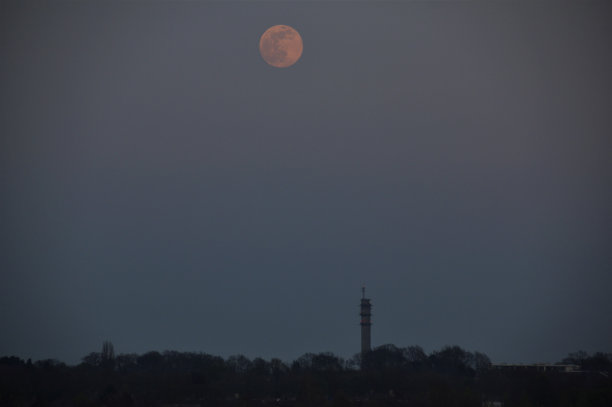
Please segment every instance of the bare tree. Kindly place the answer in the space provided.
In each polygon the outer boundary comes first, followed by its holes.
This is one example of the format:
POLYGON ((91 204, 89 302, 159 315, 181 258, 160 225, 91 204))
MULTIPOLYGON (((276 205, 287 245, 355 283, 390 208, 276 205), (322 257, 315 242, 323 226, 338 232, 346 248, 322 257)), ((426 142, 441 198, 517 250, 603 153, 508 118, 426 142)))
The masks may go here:
POLYGON ((103 343, 101 355, 101 364, 104 366, 112 367, 114 365, 115 357, 114 347, 111 341, 104 341, 103 343))

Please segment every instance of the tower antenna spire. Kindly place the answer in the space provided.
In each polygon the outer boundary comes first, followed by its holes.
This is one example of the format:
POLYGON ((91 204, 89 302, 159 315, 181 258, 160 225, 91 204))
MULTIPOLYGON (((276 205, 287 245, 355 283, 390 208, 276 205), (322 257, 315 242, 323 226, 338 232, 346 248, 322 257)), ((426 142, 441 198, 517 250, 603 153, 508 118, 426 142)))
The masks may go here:
POLYGON ((365 284, 363 284, 362 287, 362 298, 365 298, 365 284))

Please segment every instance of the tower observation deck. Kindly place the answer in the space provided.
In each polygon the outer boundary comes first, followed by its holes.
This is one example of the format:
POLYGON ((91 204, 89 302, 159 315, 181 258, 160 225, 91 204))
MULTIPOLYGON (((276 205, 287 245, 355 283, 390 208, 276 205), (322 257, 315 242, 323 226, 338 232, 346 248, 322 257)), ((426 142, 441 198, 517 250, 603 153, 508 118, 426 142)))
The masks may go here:
POLYGON ((369 352, 371 349, 371 303, 369 298, 365 298, 365 285, 362 288, 362 297, 360 305, 361 327, 361 353, 363 354, 369 352))

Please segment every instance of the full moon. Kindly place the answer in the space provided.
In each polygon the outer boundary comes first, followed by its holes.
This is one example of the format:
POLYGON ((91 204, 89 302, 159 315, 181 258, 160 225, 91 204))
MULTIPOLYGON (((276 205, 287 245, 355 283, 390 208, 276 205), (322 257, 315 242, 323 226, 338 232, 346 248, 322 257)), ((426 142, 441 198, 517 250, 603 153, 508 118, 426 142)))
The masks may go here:
POLYGON ((262 35, 260 39, 259 46, 260 52, 262 57, 269 65, 280 68, 285 68, 291 66, 297 62, 302 55, 303 47, 302 39, 299 33, 291 27, 286 25, 276 25, 267 29, 262 35))

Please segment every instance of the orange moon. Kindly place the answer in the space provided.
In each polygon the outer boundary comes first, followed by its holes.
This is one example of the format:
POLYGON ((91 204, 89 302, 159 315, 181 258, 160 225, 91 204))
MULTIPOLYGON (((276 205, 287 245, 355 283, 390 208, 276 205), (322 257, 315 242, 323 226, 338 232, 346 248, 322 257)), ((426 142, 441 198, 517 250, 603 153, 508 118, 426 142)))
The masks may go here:
POLYGON ((280 68, 285 68, 293 65, 300 59, 303 49, 303 44, 301 36, 296 30, 289 26, 285 25, 276 25, 267 29, 262 35, 259 42, 259 49, 262 57, 269 65, 280 68))

